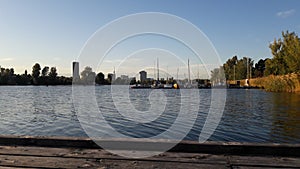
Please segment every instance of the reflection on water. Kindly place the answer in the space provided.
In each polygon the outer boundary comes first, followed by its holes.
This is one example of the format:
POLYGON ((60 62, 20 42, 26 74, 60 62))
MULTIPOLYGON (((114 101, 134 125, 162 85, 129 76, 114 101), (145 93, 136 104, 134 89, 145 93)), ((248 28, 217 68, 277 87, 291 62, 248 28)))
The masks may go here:
POLYGON ((273 112, 272 117, 272 123, 271 136, 271 140, 276 140, 276 142, 294 142, 292 141, 296 139, 294 138, 300 139, 300 130, 299 126, 300 118, 300 95, 298 94, 289 94, 289 95, 281 93, 276 93, 272 95, 273 102, 273 106, 271 110, 273 112), (284 135, 284 139, 281 138, 280 135, 284 135))
POLYGON ((300 100, 300 94, 284 93, 272 93, 259 90, 236 90, 232 89, 227 91, 227 101, 222 120, 217 130, 211 140, 233 141, 254 142, 268 142, 291 143, 300 143, 300 105, 298 104, 300 100))
MULTIPOLYGON (((222 119, 214 134, 211 136, 210 140, 223 141, 262 142, 273 142, 296 143, 300 143, 300 100, 300 94, 282 93, 272 93, 259 90, 243 90, 231 89, 227 91, 227 97, 226 104, 222 119)), ((72 86, 0 86, 0 98, 1 102, 0 107, 0 134, 31 135, 64 136, 86 136, 79 123, 72 102, 72 86)), ((114 106, 116 105, 112 102, 110 91, 110 86, 96 86, 97 101, 100 109, 109 110, 105 117, 116 130, 124 134, 134 137, 150 137, 158 134, 168 129, 174 122, 177 117, 178 108, 181 106, 180 99, 179 90, 163 90, 163 94, 172 99, 167 100, 166 112, 162 113, 159 118, 147 123, 132 123, 132 121, 124 119, 114 106)), ((211 90, 199 90, 200 97, 199 110, 197 118, 193 127, 185 139, 192 140, 197 140, 202 129, 210 106, 211 90)), ((145 90, 131 90, 129 95, 132 106, 137 110, 143 112, 151 109, 149 95, 151 95, 151 89, 145 90)), ((128 113, 132 107, 129 106, 126 108, 128 113)), ((154 95, 150 97, 163 97, 160 95, 154 95)), ((180 124, 184 126, 186 125, 183 120, 180 124)))

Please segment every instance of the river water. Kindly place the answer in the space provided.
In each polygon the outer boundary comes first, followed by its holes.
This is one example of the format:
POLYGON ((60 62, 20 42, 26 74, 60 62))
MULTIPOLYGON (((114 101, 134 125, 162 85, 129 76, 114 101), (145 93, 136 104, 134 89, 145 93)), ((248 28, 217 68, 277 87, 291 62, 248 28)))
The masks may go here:
MULTIPOLYGON (((224 110, 219 123, 213 134, 209 138, 209 140, 218 141, 261 142, 290 143, 300 143, 300 94, 282 93, 274 93, 253 89, 249 90, 237 89, 228 89, 226 92, 226 100, 224 110)), ((0 135, 7 135, 60 136, 77 136, 86 137, 87 135, 83 128, 92 126, 81 127, 81 125, 76 106, 72 97, 72 86, 0 86, 0 135)), ((103 113, 105 120, 108 121, 110 126, 120 133, 129 137, 151 138, 169 129, 179 116, 180 106, 194 104, 188 102, 180 101, 183 96, 179 91, 184 92, 184 90, 156 90, 160 92, 149 89, 129 89, 129 99, 130 103, 119 101, 117 105, 112 97, 110 86, 95 86, 95 94, 99 108, 103 113), (140 122, 134 121, 137 114, 128 119, 124 119, 124 115, 120 115, 118 106, 121 106, 126 115, 130 116, 130 112, 134 109, 140 112, 152 112, 163 110, 163 114, 153 114, 158 118, 151 119, 151 116, 140 116, 140 122)), ((186 121, 179 121, 178 124, 182 127, 175 133, 168 133, 170 138, 186 129, 188 134, 183 139, 190 140, 198 140, 202 129, 207 118, 211 102, 211 90, 207 89, 196 90, 197 95, 199 93, 200 102, 195 104, 199 106, 195 115, 190 117, 193 119, 191 129, 189 125, 186 121)), ((122 98, 124 95, 116 95, 115 99, 122 98)), ((84 122, 86 126, 90 122, 84 122)), ((105 128, 99 128, 99 130, 105 130, 105 128)), ((80 117, 85 115, 80 113, 80 117)))

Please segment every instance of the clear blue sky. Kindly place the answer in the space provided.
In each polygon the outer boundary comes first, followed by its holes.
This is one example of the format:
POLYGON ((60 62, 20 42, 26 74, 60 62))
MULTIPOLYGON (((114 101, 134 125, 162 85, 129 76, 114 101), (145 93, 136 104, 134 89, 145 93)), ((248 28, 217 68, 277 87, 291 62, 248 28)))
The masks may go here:
POLYGON ((248 56, 257 61, 261 58, 272 57, 268 45, 275 38, 281 37, 281 32, 286 30, 300 32, 300 1, 298 0, 227 0, 196 0, 192 1, 176 0, 122 0, 118 1, 114 0, 42 0, 0 0, 0 66, 7 68, 14 67, 16 73, 23 73, 26 68, 30 72, 34 63, 39 62, 42 67, 46 66, 56 66, 60 75, 65 75, 69 76, 71 72, 71 62, 77 58, 81 49, 90 36, 101 27, 113 20, 125 15, 143 12, 161 12, 176 15, 189 21, 198 27, 211 40, 218 52, 223 62, 234 55, 238 55, 239 57, 248 56))

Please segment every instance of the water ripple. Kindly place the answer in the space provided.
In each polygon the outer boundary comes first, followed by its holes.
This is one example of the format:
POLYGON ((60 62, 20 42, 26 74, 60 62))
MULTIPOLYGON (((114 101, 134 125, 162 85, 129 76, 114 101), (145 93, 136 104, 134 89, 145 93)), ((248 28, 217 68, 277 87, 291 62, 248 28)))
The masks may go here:
MULTIPOLYGON (((209 140, 222 141, 259 142, 300 143, 300 95, 287 93, 270 93, 259 90, 236 90, 232 89, 227 91, 227 101, 222 119, 216 130, 209 140)), ((72 86, 0 86, 1 95, 0 114, 1 119, 0 126, 0 134, 27 135, 60 136, 86 136, 77 118, 72 101, 72 86)), ((200 98, 200 103, 192 102, 185 103, 180 101, 180 90, 163 90, 167 100, 167 104, 164 111, 158 119, 147 123, 141 123, 132 121, 125 118, 117 110, 111 96, 110 90, 110 86, 96 86, 96 93, 99 109, 103 112, 106 119, 116 130, 130 137, 153 137, 165 131, 173 124, 177 117, 180 107, 184 104, 199 105, 199 110, 197 118, 193 127, 185 138, 188 140, 197 140, 204 124, 210 105, 210 90, 199 90, 200 98)), ((134 108, 142 112, 149 110, 151 106, 149 96, 152 90, 130 90, 130 101, 134 108)), ((178 133, 184 132, 184 129, 189 125, 184 121, 177 121, 182 128, 177 129, 174 133, 168 133, 170 138, 178 133)), ((100 124, 92 123, 88 126, 93 129, 100 124)), ((125 102, 121 103, 126 111, 130 111, 125 102)), ((100 127, 99 130, 106 130, 100 127)), ((118 95, 119 98, 124 96, 118 95)))

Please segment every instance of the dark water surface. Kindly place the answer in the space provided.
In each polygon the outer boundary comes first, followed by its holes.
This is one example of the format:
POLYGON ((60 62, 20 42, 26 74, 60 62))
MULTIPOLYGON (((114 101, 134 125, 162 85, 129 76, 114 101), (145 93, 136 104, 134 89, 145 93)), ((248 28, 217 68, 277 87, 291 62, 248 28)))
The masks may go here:
MULTIPOLYGON (((222 118, 217 128, 209 140, 222 141, 257 142, 300 143, 300 94, 282 93, 272 93, 261 90, 255 90, 229 89, 227 91, 226 104, 222 118)), ((55 136, 87 136, 80 125, 72 100, 72 86, 0 86, 0 134, 5 135, 32 135, 55 136)), ((133 123, 129 120, 125 120, 117 112, 112 101, 110 93, 110 86, 96 86, 96 92, 99 108, 108 112, 104 116, 117 131, 131 137, 151 137, 157 135, 166 130, 172 125, 178 116, 175 112, 179 111, 181 103, 175 104, 180 97, 179 90, 164 90, 161 92, 170 98, 176 98, 167 101, 164 113, 156 119, 150 123, 133 123)), ((185 138, 189 140, 198 140, 202 128, 206 118, 210 105, 211 90, 199 90, 201 101, 199 104, 199 110, 197 118, 193 127, 185 138)), ((130 101, 134 108, 140 111, 146 111, 151 109, 151 100, 149 100, 149 94, 152 97, 161 97, 160 95, 151 95, 151 89, 141 89, 139 90, 130 90, 130 101)), ((125 108, 130 112, 131 107, 124 104, 125 108)), ((178 123, 184 127, 187 124, 183 121, 178 123)))

